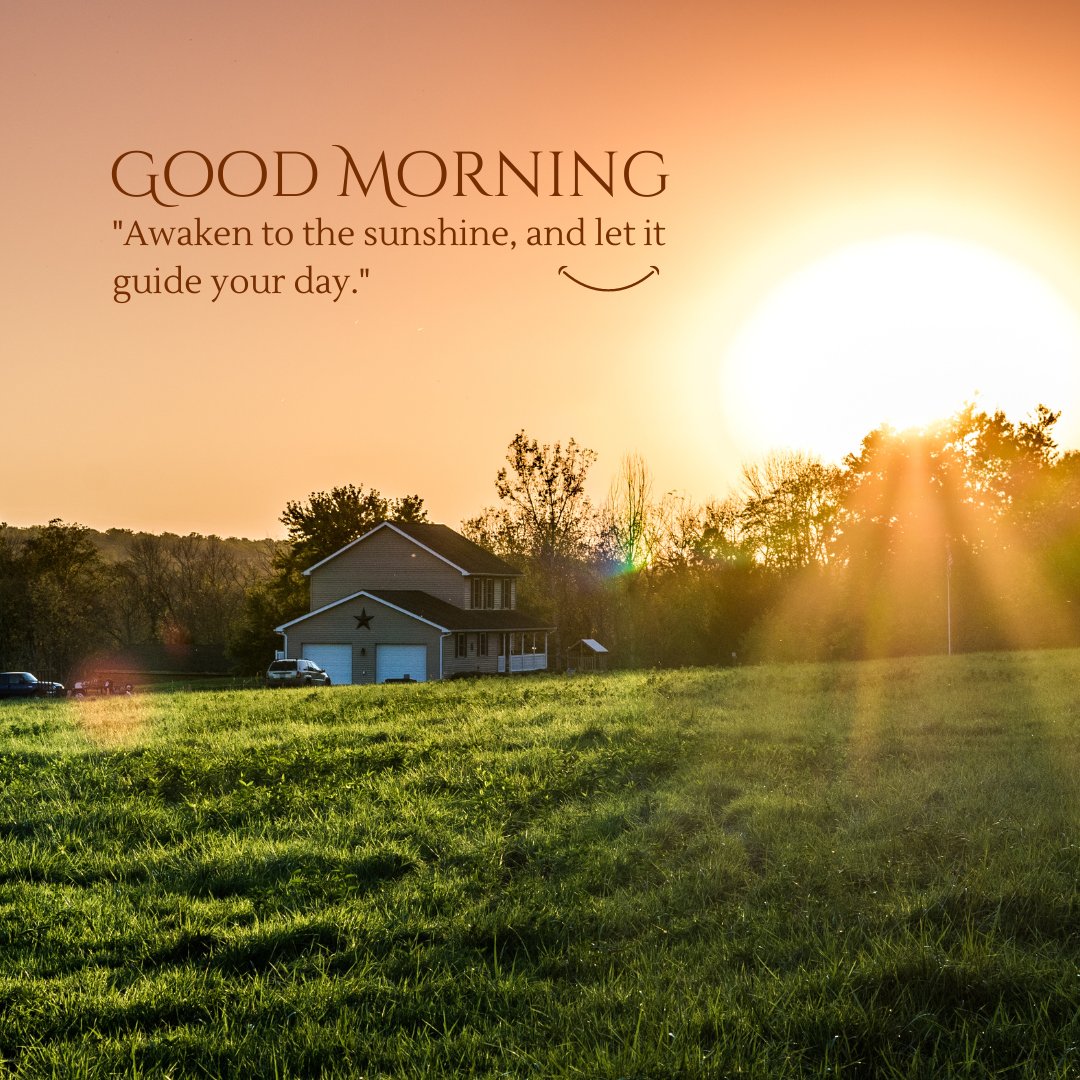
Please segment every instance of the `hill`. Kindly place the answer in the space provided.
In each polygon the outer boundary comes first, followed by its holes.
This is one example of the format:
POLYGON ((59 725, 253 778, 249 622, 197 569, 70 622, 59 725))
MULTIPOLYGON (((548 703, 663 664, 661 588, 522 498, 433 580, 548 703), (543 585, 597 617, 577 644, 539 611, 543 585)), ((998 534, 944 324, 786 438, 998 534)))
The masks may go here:
POLYGON ((0 1054, 10 1075, 155 1076, 754 1077, 1072 1075, 1080 1047, 1079 818, 1075 779, 1080 752, 1080 652, 1050 651, 946 658, 304 691, 244 691, 8 705, 0 710, 0 1054))
MULTIPOLYGON (((183 538, 196 543, 211 543, 223 545, 241 568, 264 572, 274 552, 285 543, 280 540, 231 537, 225 538, 192 533, 183 538)), ((168 533, 156 534, 122 528, 113 528, 103 531, 86 527, 86 534, 107 563, 114 564, 130 558, 135 541, 174 540, 182 539, 176 534, 168 533)), ((0 540, 5 539, 15 542, 37 535, 41 530, 41 526, 14 526, 0 522, 0 540)))

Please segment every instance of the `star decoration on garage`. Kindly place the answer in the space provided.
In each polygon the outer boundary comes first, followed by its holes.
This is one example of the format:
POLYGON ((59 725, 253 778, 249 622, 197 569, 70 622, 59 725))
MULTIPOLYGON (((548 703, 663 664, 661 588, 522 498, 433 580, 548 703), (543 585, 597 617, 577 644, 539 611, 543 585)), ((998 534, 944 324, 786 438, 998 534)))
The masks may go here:
POLYGON ((357 622, 357 629, 363 628, 367 630, 371 628, 370 624, 373 617, 366 612, 366 608, 362 608, 360 615, 353 616, 357 622))

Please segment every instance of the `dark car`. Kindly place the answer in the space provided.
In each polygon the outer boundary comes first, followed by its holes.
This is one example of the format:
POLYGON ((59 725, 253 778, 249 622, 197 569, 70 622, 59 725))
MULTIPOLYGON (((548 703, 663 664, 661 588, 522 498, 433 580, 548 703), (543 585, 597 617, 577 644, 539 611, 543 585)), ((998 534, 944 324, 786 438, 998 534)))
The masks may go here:
POLYGON ((62 683, 38 680, 34 675, 28 672, 2 672, 0 676, 0 698, 55 697, 61 697, 65 695, 65 689, 62 683))
POLYGON ((282 659, 272 662, 266 674, 266 685, 270 687, 316 685, 331 685, 331 678, 325 671, 312 661, 304 659, 282 659))

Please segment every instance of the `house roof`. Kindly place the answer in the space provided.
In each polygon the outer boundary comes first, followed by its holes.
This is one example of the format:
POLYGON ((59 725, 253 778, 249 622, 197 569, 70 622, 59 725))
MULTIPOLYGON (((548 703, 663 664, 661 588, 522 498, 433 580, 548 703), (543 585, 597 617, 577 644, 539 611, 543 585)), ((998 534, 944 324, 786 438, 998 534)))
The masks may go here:
POLYGON ((501 631, 554 629, 550 623, 524 612, 516 610, 463 609, 418 590, 371 590, 370 595, 426 620, 441 626, 448 631, 501 631))
POLYGON ((467 631, 526 631, 555 629, 551 624, 521 611, 503 610, 462 609, 419 590, 380 590, 360 590, 275 628, 275 632, 283 632, 295 625, 349 602, 365 597, 393 608, 411 617, 428 624, 445 633, 467 631))
POLYGON ((326 558, 303 571, 307 575, 368 538, 380 530, 389 529, 403 536, 465 575, 520 576, 520 572, 484 548, 443 524, 384 521, 326 558))

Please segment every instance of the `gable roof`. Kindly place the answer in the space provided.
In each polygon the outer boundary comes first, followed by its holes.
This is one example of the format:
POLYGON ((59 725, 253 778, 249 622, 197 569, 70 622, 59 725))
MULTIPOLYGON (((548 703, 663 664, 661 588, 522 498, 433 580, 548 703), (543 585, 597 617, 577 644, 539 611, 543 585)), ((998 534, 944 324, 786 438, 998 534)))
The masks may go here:
POLYGON ((402 536, 465 575, 480 575, 520 577, 520 572, 484 548, 442 524, 385 521, 324 559, 303 571, 306 576, 381 530, 388 529, 402 536))
POLYGON ((578 641, 569 647, 568 651, 581 647, 582 651, 588 650, 596 654, 604 654, 610 651, 596 640, 591 638, 585 638, 578 641))
POLYGON ((551 624, 526 613, 513 610, 462 609, 419 590, 379 590, 358 591, 290 621, 275 628, 275 632, 281 633, 293 626, 354 600, 366 598, 395 609, 445 633, 468 631, 526 631, 555 629, 551 624))

